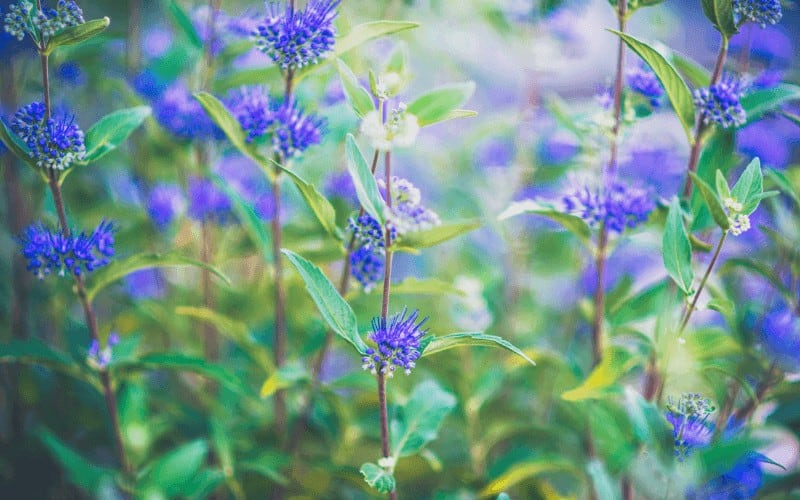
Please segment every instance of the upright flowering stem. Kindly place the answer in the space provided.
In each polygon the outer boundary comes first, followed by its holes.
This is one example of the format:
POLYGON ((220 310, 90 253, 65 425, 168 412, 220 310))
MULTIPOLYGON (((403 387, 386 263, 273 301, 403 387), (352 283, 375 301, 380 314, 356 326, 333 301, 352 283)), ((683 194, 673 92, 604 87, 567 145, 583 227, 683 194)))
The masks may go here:
POLYGON ((728 234, 728 231, 724 231, 719 241, 712 258, 702 278, 697 291, 690 305, 684 314, 678 332, 681 336, 693 312, 696 308, 697 303, 713 268, 717 261, 724 243, 728 234))

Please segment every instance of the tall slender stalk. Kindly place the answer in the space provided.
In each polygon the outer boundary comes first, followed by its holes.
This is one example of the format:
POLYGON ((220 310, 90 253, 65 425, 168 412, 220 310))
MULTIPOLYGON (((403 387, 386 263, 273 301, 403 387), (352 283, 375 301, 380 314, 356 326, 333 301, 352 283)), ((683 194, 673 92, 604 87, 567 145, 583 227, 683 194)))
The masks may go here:
POLYGON ((707 282, 711 272, 717 261, 724 243, 728 235, 728 231, 724 231, 718 243, 712 258, 704 274, 697 291, 690 305, 685 312, 678 331, 679 336, 682 334, 686 327, 692 314, 696 308, 700 296, 707 282))

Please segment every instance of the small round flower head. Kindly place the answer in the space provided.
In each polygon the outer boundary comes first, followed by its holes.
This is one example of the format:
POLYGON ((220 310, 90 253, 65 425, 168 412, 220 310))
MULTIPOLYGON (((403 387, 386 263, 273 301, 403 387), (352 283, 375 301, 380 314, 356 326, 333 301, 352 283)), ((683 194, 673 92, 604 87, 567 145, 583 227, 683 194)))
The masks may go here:
POLYGON ((39 102, 35 102, 18 109, 11 123, 11 130, 24 141, 30 150, 30 155, 39 167, 57 170, 64 170, 70 167, 75 161, 82 160, 85 154, 84 135, 80 128, 74 123, 74 118, 63 116, 55 116, 45 119, 45 105, 39 102))
POLYGON ((57 70, 57 73, 60 80, 68 85, 77 86, 86 82, 86 78, 79 64, 71 60, 60 65, 57 70))
POLYGON ((182 191, 178 186, 170 184, 156 184, 150 191, 147 202, 147 213, 157 228, 161 230, 165 229, 172 221, 186 209, 186 202, 185 197, 182 191))
POLYGON ((681 461, 687 457, 693 448, 704 447, 710 443, 713 433, 713 424, 707 421, 710 414, 715 411, 709 400, 698 394, 682 394, 676 404, 670 397, 668 401, 666 418, 672 424, 675 449, 675 455, 681 461))
POLYGON ((633 228, 648 219, 650 213, 655 207, 650 190, 626 184, 619 181, 612 181, 604 189, 587 185, 577 186, 562 198, 565 211, 582 218, 591 226, 599 226, 604 224, 608 230, 621 234, 628 228, 633 228))
POLYGON ((733 10, 738 22, 749 21, 759 25, 763 28, 768 24, 776 24, 782 19, 782 9, 780 0, 733 0, 733 10))
POLYGON ((48 38, 67 28, 77 26, 85 22, 82 11, 75 1, 69 0, 58 0, 55 9, 51 8, 44 8, 36 14, 33 23, 36 28, 43 36, 48 38))
POLYGON ((231 93, 228 97, 227 103, 233 114, 239 122, 242 128, 247 134, 246 140, 248 143, 259 137, 263 136, 274 122, 274 115, 270 107, 270 102, 268 90, 265 86, 254 86, 250 87, 242 87, 238 90, 231 93))
POLYGON ((129 274, 124 278, 123 283, 125 289, 129 296, 134 300, 147 299, 156 299, 164 297, 166 291, 164 278, 159 270, 154 268, 142 269, 129 274))
POLYGON ((421 354, 419 350, 420 340, 428 331, 422 327, 428 318, 425 318, 418 322, 418 311, 416 310, 407 316, 407 307, 387 320, 377 317, 372 319, 372 332, 369 337, 376 345, 376 349, 368 348, 362 360, 362 367, 369 370, 375 374, 379 371, 390 378, 398 367, 403 369, 409 375, 421 354))
POLYGON ((63 277, 68 271, 78 277, 85 272, 90 272, 109 263, 109 258, 114 255, 114 232, 116 228, 112 223, 104 220, 89 236, 84 232, 67 236, 63 231, 52 231, 48 229, 41 223, 30 225, 18 239, 23 256, 28 259, 27 269, 41 279, 55 271, 63 277))
POLYGON ((188 191, 189 205, 188 213, 191 218, 198 221, 215 221, 220 224, 225 224, 232 214, 232 209, 230 200, 227 195, 223 192, 210 180, 194 177, 189 179, 188 191))
POLYGON ((364 116, 361 126, 361 131, 370 141, 373 148, 383 151, 387 151, 394 147, 409 147, 413 145, 420 130, 419 122, 416 116, 407 112, 405 105, 401 103, 398 107, 392 110, 385 123, 377 110, 371 111, 364 116))
MULTIPOLYGON (((412 232, 425 230, 440 225, 441 221, 436 213, 421 204, 421 192, 410 181, 393 175, 391 182, 392 205, 391 210, 392 214, 390 218, 393 225, 400 235, 412 232)), ((386 181, 380 179, 377 186, 385 196, 386 181)))
POLYGON ((716 124, 724 128, 742 125, 746 120, 746 114, 740 102, 744 89, 741 81, 731 74, 727 74, 716 84, 708 88, 696 89, 694 93, 695 104, 699 109, 704 124, 716 124))
POLYGON ((474 163, 480 167, 507 167, 513 162, 516 155, 515 145, 511 139, 506 137, 493 137, 481 141, 474 151, 474 163))
MULTIPOLYGON (((383 228, 378 221, 368 214, 363 214, 356 219, 350 218, 348 222, 348 229, 352 231, 356 243, 360 246, 370 246, 382 249, 385 248, 385 237, 383 228)), ((392 226, 390 226, 390 239, 392 243, 397 238, 397 230, 392 226)))
POLYGON ((777 364, 786 370, 792 372, 800 372, 800 317, 786 304, 782 302, 765 314, 761 335, 760 336, 766 353, 775 360, 777 364))
POLYGON ((316 63, 330 53, 335 43, 335 30, 333 23, 340 0, 309 0, 304 10, 298 10, 288 5, 282 6, 277 2, 270 1, 266 4, 267 16, 258 26, 253 34, 256 46, 284 70, 301 68, 316 63))
POLYGON ((382 248, 370 245, 363 245, 352 252, 350 256, 350 264, 351 274, 360 284, 365 292, 370 292, 375 286, 384 277, 385 253, 382 248))
POLYGON ((332 172, 326 180, 324 187, 324 193, 329 197, 337 197, 348 202, 352 205, 358 205, 358 200, 355 186, 350 175, 347 171, 332 172))
POLYGON ((664 90, 654 72, 644 65, 641 64, 627 71, 627 83, 631 89, 649 99, 651 104, 654 108, 659 107, 661 103, 661 99, 664 94, 664 90))
POLYGON ((30 32, 31 28, 31 15, 33 8, 33 4, 27 1, 23 1, 9 6, 9 10, 4 17, 4 30, 19 41, 23 40, 26 32, 30 32))
POLYGON ((184 82, 178 81, 167 88, 155 103, 155 116, 158 122, 173 135, 181 139, 187 140, 216 138, 220 137, 220 133, 203 109, 200 103, 192 96, 184 82))
POLYGON ((292 101, 275 106, 273 110, 274 116, 274 125, 272 133, 273 150, 286 159, 298 156, 311 146, 320 143, 326 123, 325 119, 312 113, 305 113, 296 101, 292 101))
POLYGON ((92 340, 88 351, 87 362, 96 369, 103 370, 107 368, 112 359, 113 353, 113 349, 120 341, 118 334, 112 332, 109 336, 105 347, 101 349, 99 341, 96 339, 92 340))
POLYGON ((725 209, 727 209, 730 226, 729 230, 734 236, 738 236, 750 229, 751 225, 748 214, 742 213, 743 205, 734 198, 728 197, 723 200, 723 205, 725 209))

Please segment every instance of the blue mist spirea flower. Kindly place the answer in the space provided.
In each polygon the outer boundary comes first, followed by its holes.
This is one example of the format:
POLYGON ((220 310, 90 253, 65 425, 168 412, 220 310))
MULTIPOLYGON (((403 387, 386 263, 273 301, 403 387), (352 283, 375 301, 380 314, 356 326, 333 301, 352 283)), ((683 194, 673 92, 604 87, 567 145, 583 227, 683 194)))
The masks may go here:
POLYGON ((275 123, 272 135, 273 149, 286 159, 299 155, 313 145, 320 143, 326 123, 325 119, 312 113, 305 113, 296 101, 292 100, 276 106, 274 110, 274 117, 275 123))
POLYGON ((668 401, 666 417, 672 426, 675 449, 675 456, 682 462, 694 448, 704 447, 709 444, 713 435, 713 424, 707 420, 709 416, 715 409, 707 398, 703 398, 700 394, 682 394, 677 403, 669 397, 668 401))
POLYGON ((654 72, 648 67, 643 64, 640 64, 628 70, 626 74, 628 86, 634 91, 642 95, 650 100, 650 104, 654 107, 659 107, 661 103, 661 99, 664 94, 664 90, 660 82, 654 72))
POLYGON ((86 272, 91 272, 108 264, 110 259, 114 254, 114 233, 116 229, 115 225, 104 219, 90 235, 84 232, 67 235, 63 230, 51 231, 40 222, 29 226, 18 239, 22 254, 28 261, 27 269, 41 279, 53 272, 63 276, 70 272, 77 277, 86 272))
POLYGON ((69 0, 58 0, 55 9, 51 8, 44 8, 36 14, 32 22, 36 28, 43 36, 48 38, 67 28, 77 26, 85 22, 82 11, 75 1, 69 0))
POLYGON ((316 63, 332 51, 335 41, 335 30, 333 23, 340 0, 310 0, 304 9, 300 10, 272 1, 266 3, 267 16, 253 33, 256 46, 284 70, 300 68, 316 63))
POLYGON ((357 280, 365 292, 369 292, 383 279, 386 258, 384 249, 373 245, 364 245, 354 250, 350 255, 350 268, 351 276, 357 280))
POLYGON ((778 365, 787 370, 793 372, 800 371, 800 316, 782 301, 765 314, 760 337, 766 353, 775 360, 778 365))
POLYGON ((358 205, 358 200, 355 186, 350 175, 347 171, 332 172, 326 179, 323 190, 327 197, 336 197, 346 201, 352 205, 358 205))
POLYGON ((79 64, 73 61, 67 61, 58 66, 57 73, 58 77, 63 83, 74 86, 82 85, 87 80, 79 64))
POLYGON ((157 228, 161 230, 165 229, 173 220, 185 210, 186 206, 186 202, 185 197, 182 191, 178 186, 170 184, 157 184, 152 187, 149 193, 147 201, 147 213, 157 228))
POLYGON ((105 347, 101 349, 99 341, 97 339, 93 339, 90 344, 87 357, 87 363, 96 369, 101 370, 105 370, 111 362, 113 355, 113 348, 118 344, 120 340, 117 333, 112 332, 109 336, 105 347))
POLYGON ((145 299, 155 299, 164 297, 165 293, 165 284, 164 279, 160 271, 155 268, 149 268, 136 271, 126 275, 123 281, 123 285, 126 291, 131 298, 136 300, 145 299))
POLYGON ((156 119, 165 129, 178 138, 186 140, 199 139, 221 138, 222 134, 206 114, 201 105, 191 94, 184 81, 176 81, 161 94, 154 104, 156 119))
MULTIPOLYGON (((354 240, 358 246, 373 246, 379 248, 385 248, 385 240, 384 229, 378 221, 368 214, 363 214, 356 219, 350 218, 348 222, 348 229, 352 232, 354 240)), ((396 228, 390 225, 390 243, 396 239, 397 235, 396 228)))
POLYGON ((199 221, 211 221, 221 224, 226 224, 232 215, 232 209, 231 202, 227 195, 222 191, 210 180, 196 177, 189 178, 188 191, 189 204, 188 215, 193 219, 199 221))
POLYGON ((10 128, 29 148, 31 157, 39 167, 58 170, 64 170, 68 168, 76 161, 82 160, 85 156, 84 133, 74 122, 74 118, 65 116, 52 116, 47 120, 45 105, 40 102, 35 102, 18 109, 11 122, 10 128))
POLYGON ((33 9, 33 4, 26 1, 23 1, 9 6, 9 10, 4 17, 4 30, 19 41, 24 39, 26 32, 30 32, 31 28, 31 16, 33 9))
POLYGON ((694 101, 700 112, 704 124, 716 124, 724 128, 742 125, 746 120, 746 114, 740 102, 744 89, 740 80, 731 74, 725 74, 720 82, 708 88, 696 89, 694 93, 694 101))
POLYGON ((566 212, 582 218, 591 226, 596 227, 603 225, 609 230, 620 234, 624 232, 626 228, 633 228, 645 221, 655 206, 651 192, 647 189, 627 184, 617 180, 610 182, 604 187, 599 187, 588 185, 578 185, 561 198, 566 212))
POLYGON ((247 134, 246 141, 249 143, 265 134, 275 121, 275 117, 271 108, 268 89, 264 86, 244 86, 229 95, 227 101, 228 106, 239 122, 242 128, 247 134))
POLYGON ((687 492, 687 499, 692 500, 742 500, 755 498, 763 483, 763 471, 760 464, 769 460, 758 452, 750 451, 743 456, 731 469, 714 478, 697 490, 687 492))
POLYGON ((768 24, 776 24, 782 19, 782 9, 780 0, 733 0, 733 10, 738 22, 742 22, 744 20, 752 22, 759 25, 763 28, 768 24))
MULTIPOLYGON (((438 214, 424 206, 421 202, 421 193, 411 182, 403 178, 392 176, 391 181, 391 192, 392 202, 390 218, 390 222, 396 228, 398 235, 429 229, 441 224, 438 214)), ((379 178, 378 186, 385 199, 386 187, 385 180, 379 178)))
POLYGON ((419 348, 422 337, 427 333, 427 329, 421 328, 429 318, 425 318, 418 322, 418 309, 407 316, 407 307, 402 312, 398 313, 387 319, 378 317, 372 319, 372 332, 369 337, 376 345, 376 348, 368 348, 362 359, 362 367, 374 374, 380 373, 390 377, 398 367, 403 369, 409 375, 421 354, 419 348))

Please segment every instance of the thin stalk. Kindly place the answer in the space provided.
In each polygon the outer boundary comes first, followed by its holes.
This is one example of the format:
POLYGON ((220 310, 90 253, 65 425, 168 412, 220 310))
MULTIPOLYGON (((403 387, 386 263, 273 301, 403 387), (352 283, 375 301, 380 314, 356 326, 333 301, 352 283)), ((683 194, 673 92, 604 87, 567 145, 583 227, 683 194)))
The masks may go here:
POLYGON ((774 361, 773 361, 770 366, 765 377, 756 390, 755 399, 750 399, 744 406, 734 413, 736 420, 742 422, 748 421, 755 410, 757 406, 761 402, 768 391, 778 379, 779 369, 774 361))
POLYGON ((717 416, 715 423, 712 441, 717 441, 725 430, 727 426, 727 423, 733 409, 734 404, 739 391, 738 383, 734 381, 729 386, 726 392, 726 396, 725 401, 717 416))
MULTIPOLYGON (((282 236, 280 216, 281 204, 281 194, 280 179, 276 178, 272 184, 272 194, 274 211, 271 223, 274 275, 274 295, 275 315, 273 352, 275 365, 278 370, 285 364, 287 348, 286 307, 286 300, 283 282, 283 271, 281 250, 282 246, 282 236)), ((276 392, 274 400, 275 419, 276 433, 281 437, 286 435, 287 417, 285 394, 283 390, 276 392)))
POLYGON ((711 261, 708 266, 704 274, 697 291, 693 299, 691 304, 686 311, 684 315, 678 331, 679 336, 682 334, 689 321, 691 316, 695 309, 700 296, 707 282, 711 272, 718 259, 723 245, 728 235, 728 231, 724 231, 718 243, 711 261))
POLYGON ((129 75, 133 75, 137 73, 141 65, 141 22, 142 0, 129 0, 127 36, 126 43, 126 65, 129 75))
MULTIPOLYGON (((204 322, 203 326, 204 352, 205 359, 209 361, 217 361, 219 358, 219 345, 215 330, 209 322, 204 322)), ((210 264, 212 260, 211 235, 211 229, 209 221, 203 221, 201 224, 201 260, 203 263, 210 264)), ((204 269, 201 278, 201 286, 204 304, 207 309, 212 309, 214 306, 214 299, 212 294, 211 279, 211 275, 209 271, 204 269)))

